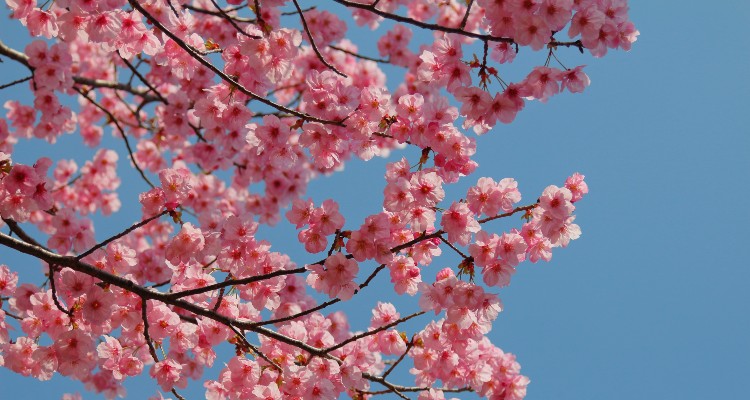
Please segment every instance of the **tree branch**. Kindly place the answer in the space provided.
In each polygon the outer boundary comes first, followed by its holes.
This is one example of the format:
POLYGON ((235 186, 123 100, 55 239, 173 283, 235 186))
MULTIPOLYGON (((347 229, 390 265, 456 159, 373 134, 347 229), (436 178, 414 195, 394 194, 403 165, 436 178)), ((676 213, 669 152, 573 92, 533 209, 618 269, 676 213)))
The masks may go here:
POLYGON ((305 19, 304 14, 297 1, 298 0, 293 0, 296 9, 300 16, 301 21, 304 29, 308 37, 312 47, 315 53, 321 62, 327 67, 339 75, 345 78, 347 77, 347 75, 338 70, 323 57, 315 43, 314 39, 305 19))
POLYGON ((80 260, 91 254, 95 251, 118 239, 123 237, 141 227, 146 225, 151 222, 167 214, 169 211, 165 210, 158 214, 148 218, 144 220, 134 224, 120 233, 117 234, 109 238, 77 256, 76 255, 76 259, 80 260))
POLYGON ((274 102, 249 90, 208 61, 198 52, 169 30, 140 5, 137 0, 128 0, 129 4, 143 15, 157 28, 176 43, 180 47, 187 52, 190 56, 219 76, 223 80, 244 94, 257 100, 280 111, 288 113, 307 121, 312 121, 330 125, 345 126, 342 122, 323 119, 285 107, 274 102))
POLYGON ((135 159, 132 148, 125 132, 118 120, 110 111, 94 100, 92 99, 79 88, 74 88, 78 93, 95 106, 104 112, 110 118, 111 122, 115 125, 121 136, 124 140, 129 154, 129 157, 134 166, 137 170, 144 181, 152 188, 156 187, 148 178, 140 167, 135 159))

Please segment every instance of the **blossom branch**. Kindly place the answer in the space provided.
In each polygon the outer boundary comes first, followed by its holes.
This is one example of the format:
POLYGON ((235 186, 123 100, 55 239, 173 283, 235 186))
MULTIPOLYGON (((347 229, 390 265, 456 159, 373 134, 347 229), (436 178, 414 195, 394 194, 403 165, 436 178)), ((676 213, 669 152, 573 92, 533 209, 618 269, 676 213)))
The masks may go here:
POLYGON ((319 59, 325 66, 333 71, 337 74, 345 78, 348 76, 340 71, 327 61, 320 52, 309 29, 303 12, 299 5, 297 0, 293 0, 294 5, 298 13, 299 13, 302 24, 305 31, 306 32, 312 47, 315 53, 319 59))
POLYGON ((397 360, 383 373, 382 378, 385 379, 396 367, 405 357, 413 346, 414 346, 414 342, 416 335, 414 335, 411 340, 407 343, 406 348, 405 350, 397 360))
POLYGON ((169 213, 169 211, 165 210, 158 214, 148 218, 144 220, 134 224, 123 231, 105 240, 86 251, 75 257, 79 260, 91 254, 98 249, 99 249, 118 239, 123 237, 141 227, 146 225, 151 222, 169 213))
POLYGON ((253 92, 246 88, 234 79, 222 71, 207 60, 196 50, 194 49, 168 29, 147 11, 135 0, 127 0, 131 5, 143 15, 157 28, 176 43, 180 47, 188 53, 193 58, 216 74, 223 80, 234 87, 242 93, 280 111, 288 113, 304 120, 322 123, 331 125, 344 126, 343 122, 322 119, 283 106, 253 92))
POLYGON ((210 0, 217 10, 221 17, 229 23, 241 34, 247 37, 255 39, 260 39, 260 36, 248 34, 246 31, 236 24, 236 23, 219 5, 215 0, 210 0))
MULTIPOLYGON (((296 319, 328 307, 341 301, 342 300, 338 298, 333 299, 301 312, 284 317, 274 319, 255 323, 254 326, 260 326, 278 323, 296 319)), ((359 289, 354 292, 354 295, 358 294, 362 289, 368 286, 378 273, 386 267, 385 263, 377 267, 364 282, 359 285, 359 289)))
MULTIPOLYGON (((135 88, 130 85, 117 82, 86 78, 78 76, 73 76, 73 81, 77 84, 100 88, 106 88, 124 91, 141 97, 145 100, 153 101, 159 99, 156 97, 148 96, 147 94, 149 90, 135 88)), ((0 55, 4 55, 9 58, 23 65, 33 73, 35 68, 30 65, 28 61, 29 57, 22 53, 5 45, 1 39, 0 42, 0 55)))
POLYGON ((148 178, 143 170, 138 164, 134 156, 134 154, 128 138, 118 119, 106 108, 91 98, 79 88, 74 88, 78 93, 95 106, 104 112, 108 116, 110 120, 116 127, 124 141, 131 161, 144 181, 152 188, 156 187, 148 178))
POLYGON ((347 344, 375 334, 382 331, 389 329, 418 316, 420 316, 426 313, 425 311, 420 311, 399 319, 395 321, 377 328, 351 337, 345 340, 340 343, 327 348, 322 351, 327 353, 335 350, 339 348, 343 347, 347 344))
POLYGON ((73 312, 62 305, 59 300, 57 293, 54 274, 56 271, 56 265, 52 264, 48 265, 49 272, 50 290, 51 288, 52 299, 56 307, 62 312, 68 315, 72 321, 73 316, 73 312))
POLYGON ((169 294, 152 290, 120 276, 113 274, 70 256, 63 256, 34 245, 32 245, 0 232, 0 244, 49 263, 67 267, 90 276, 139 296, 143 300, 155 300, 202 317, 208 318, 226 326, 232 325, 240 329, 246 329, 313 354, 340 362, 341 360, 320 349, 266 328, 254 326, 251 322, 231 318, 201 306, 184 300, 172 298, 169 294))
POLYGON ((144 325, 144 329, 143 333, 147 346, 148 344, 149 351, 155 363, 160 361, 159 360, 154 346, 150 337, 149 330, 149 325, 147 315, 147 299, 141 296, 141 314, 144 325))

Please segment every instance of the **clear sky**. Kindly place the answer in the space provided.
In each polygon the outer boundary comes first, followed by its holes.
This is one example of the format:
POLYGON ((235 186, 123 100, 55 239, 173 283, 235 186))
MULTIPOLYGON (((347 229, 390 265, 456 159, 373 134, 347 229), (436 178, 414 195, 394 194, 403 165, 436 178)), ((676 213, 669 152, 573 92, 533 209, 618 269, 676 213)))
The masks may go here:
MULTIPOLYGON (((574 48, 560 53, 569 65, 586 64, 592 83, 584 94, 555 96, 547 104, 529 103, 513 124, 500 126, 478 140, 479 171, 449 192, 456 198, 480 176, 518 179, 525 204, 534 200, 547 184, 560 184, 573 172, 585 173, 591 192, 577 207, 577 221, 584 235, 567 248, 556 251, 550 264, 521 264, 509 288, 499 290, 505 306, 490 336, 495 344, 519 357, 523 373, 531 378, 527 399, 585 400, 590 399, 738 399, 750 393, 750 290, 750 264, 746 255, 750 214, 746 200, 750 195, 750 51, 745 30, 750 19, 750 4, 745 0, 727 0, 720 2, 632 0, 630 14, 641 34, 630 53, 617 51, 600 60, 580 55, 574 48)), ((312 183, 309 194, 318 202, 330 196, 340 201, 343 213, 354 226, 364 216, 378 211, 383 182, 383 161, 349 163, 344 173, 312 183), (356 188, 359 197, 348 195, 356 188)), ((59 398, 63 392, 82 391, 82 385, 58 378, 42 383, 0 369, 0 398, 59 398)), ((360 310, 372 307, 381 292, 376 287, 345 306, 360 315, 351 321, 355 329, 363 329, 370 315, 360 310)), ((138 219, 137 206, 127 205, 111 226, 97 226, 97 238, 119 230, 138 219)), ((14 22, 0 21, 0 39, 20 49, 26 40, 14 22)), ((294 240, 274 241, 275 250, 288 252, 300 265, 313 259, 294 240)), ((38 274, 39 264, 1 248, 0 261, 38 274)), ((158 386, 146 379, 127 386, 131 399, 155 394, 158 386)), ((22 162, 34 162, 41 144, 18 144, 15 158, 22 162)), ((0 84, 22 77, 24 72, 7 61, 0 65, 0 84)), ((124 204, 133 193, 147 190, 138 181, 125 178, 120 193, 124 204)), ((78 142, 71 137, 61 143, 66 156, 86 160, 91 153, 74 154, 78 142)), ((0 102, 18 98, 29 100, 18 88, 0 91, 0 102)), ((292 231, 284 227, 261 233, 269 238, 289 238, 292 231)), ((183 392, 190 400, 204 397, 202 387, 195 385, 183 392)), ((518 55, 539 65, 546 55, 527 52, 518 55)), ((398 299, 406 311, 416 309, 415 299, 398 299)), ((455 260, 446 258, 428 268, 449 266, 455 260)), ((389 285, 386 275, 376 278, 376 284, 389 285)), ((121 171, 128 176, 125 157, 121 154, 121 171)), ((375 55, 371 41, 361 49, 375 55)), ((122 144, 112 140, 111 147, 122 151, 122 144)))

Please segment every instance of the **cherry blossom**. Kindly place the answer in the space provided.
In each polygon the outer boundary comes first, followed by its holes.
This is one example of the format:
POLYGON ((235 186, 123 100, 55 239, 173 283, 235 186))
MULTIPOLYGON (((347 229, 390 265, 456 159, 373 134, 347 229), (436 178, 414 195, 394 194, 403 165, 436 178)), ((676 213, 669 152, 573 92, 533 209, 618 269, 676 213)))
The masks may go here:
POLYGON ((561 176, 540 192, 527 191, 513 178, 469 177, 479 168, 475 157, 486 135, 505 134, 496 126, 512 123, 528 103, 586 91, 592 80, 575 61, 579 50, 600 58, 615 49, 629 50, 640 34, 629 17, 626 0, 380 1, 371 3, 336 0, 339 9, 304 8, 296 1, 59 0, 41 5, 29 0, 6 0, 10 16, 33 37, 17 51, 0 39, 0 57, 30 74, 5 86, 22 85, 32 96, 4 101, 0 129, 0 246, 39 259, 43 276, 26 278, 12 258, 0 266, 0 367, 44 381, 58 374, 82 382, 87 390, 112 398, 125 395, 133 376, 150 376, 156 399, 176 397, 195 380, 207 399, 314 399, 361 398, 417 392, 418 399, 444 399, 468 390, 491 399, 522 399, 530 383, 513 354, 502 352, 487 336, 504 307, 499 296, 512 279, 523 279, 525 262, 546 261, 583 234, 574 214, 589 189, 582 173, 561 176), (378 191, 375 209, 367 211, 358 187, 348 188, 354 202, 306 193, 309 185, 347 173, 351 162, 367 161, 391 157, 381 179, 361 183, 378 191), (376 300, 369 325, 340 310, 342 300, 357 308, 367 295, 376 300), (348 29, 352 22, 371 29, 376 54, 365 54, 348 29), (64 133, 81 142, 80 154, 55 154, 64 133), (297 241, 266 241, 271 225, 296 233, 297 241), (405 295, 403 305, 395 306, 389 296, 405 295), (463 198, 455 189, 465 181, 468 187, 463 198), (511 226, 492 224, 502 218, 511 226))

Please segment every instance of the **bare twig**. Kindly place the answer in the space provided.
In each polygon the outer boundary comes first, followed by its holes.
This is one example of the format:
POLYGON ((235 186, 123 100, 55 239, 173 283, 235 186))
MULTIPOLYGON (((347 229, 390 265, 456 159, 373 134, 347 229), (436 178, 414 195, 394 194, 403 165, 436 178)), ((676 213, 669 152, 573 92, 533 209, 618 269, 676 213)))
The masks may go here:
POLYGON ((56 271, 57 266, 53 264, 49 264, 48 267, 49 271, 49 275, 50 287, 53 301, 56 307, 62 312, 68 315, 72 321, 73 316, 73 312, 64 307, 60 302, 57 295, 55 280, 54 274, 56 271))
POLYGON ((327 46, 333 49, 358 58, 371 61, 378 63, 390 63, 390 60, 386 59, 373 58, 373 57, 366 56, 347 50, 343 48, 332 45, 327 46))
POLYGON ((141 312, 142 318, 144 325, 144 332, 143 332, 146 343, 148 345, 149 351, 155 363, 159 361, 157 354, 150 337, 149 330, 149 325, 147 315, 147 299, 141 296, 141 312))
POLYGON ((321 351, 327 353, 333 351, 339 348, 343 347, 347 344, 361 339, 365 337, 371 336, 379 332, 389 329, 418 316, 425 314, 425 311, 420 311, 399 319, 391 323, 382 326, 378 328, 355 335, 337 344, 327 348, 321 351))
POLYGON ((323 56, 317 46, 314 39, 312 34, 307 24, 304 14, 297 1, 298 0, 293 0, 296 9, 300 16, 301 21, 304 29, 309 39, 311 45, 315 53, 319 59, 325 66, 333 71, 339 75, 346 78, 348 76, 340 71, 327 61, 323 56))
POLYGON ((275 271, 267 274, 253 276, 245 278, 228 280, 210 285, 204 287, 186 290, 169 294, 167 295, 171 298, 178 299, 189 296, 208 292, 230 286, 242 285, 269 279, 274 277, 302 273, 306 271, 305 267, 296 269, 275 271))
POLYGON ((460 27, 461 30, 464 30, 466 26, 471 10, 474 0, 469 0, 468 2, 466 11, 464 16, 461 22, 460 27))
POLYGON ((0 85, 0 90, 10 87, 15 86, 13 85, 19 84, 30 80, 34 77, 32 76, 34 75, 16 80, 13 81, 3 85, 0 85))
POLYGON ((414 340, 416 336, 415 334, 408 343, 407 342, 406 349, 396 361, 383 373, 382 378, 385 379, 396 367, 405 357, 413 346, 414 346, 414 340))
POLYGON ((91 254, 98 249, 99 249, 118 239, 123 237, 137 229, 167 214, 169 211, 165 210, 158 214, 148 218, 144 220, 134 224, 128 228, 121 232, 101 242, 90 249, 81 254, 75 257, 80 260, 91 254))
POLYGON ((158 91, 137 69, 136 67, 132 65, 129 61, 122 56, 118 49, 117 54, 120 58, 133 73, 136 77, 137 76, 164 104, 169 104, 166 98, 160 93, 158 91))
POLYGON ((74 88, 78 93, 95 106, 104 112, 109 118, 111 122, 115 125, 121 136, 124 140, 129 154, 129 157, 134 166, 137 170, 142 178, 151 188, 155 188, 155 186, 148 178, 145 173, 138 164, 134 156, 134 154, 128 138, 118 119, 107 109, 91 98, 79 88, 74 88))

